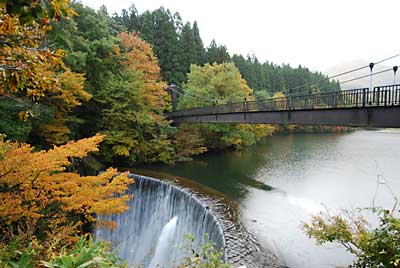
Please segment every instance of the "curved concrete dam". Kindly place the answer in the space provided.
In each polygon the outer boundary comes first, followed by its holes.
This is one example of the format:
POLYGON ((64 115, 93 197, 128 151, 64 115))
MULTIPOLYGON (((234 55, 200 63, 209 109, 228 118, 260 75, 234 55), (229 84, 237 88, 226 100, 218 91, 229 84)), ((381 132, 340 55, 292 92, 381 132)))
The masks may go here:
POLYGON ((115 230, 101 229, 96 230, 96 236, 112 243, 112 247, 118 250, 119 257, 128 261, 130 267, 143 267, 152 268, 159 267, 170 268, 173 263, 178 264, 184 256, 183 250, 175 245, 182 245, 187 235, 194 236, 194 246, 199 247, 206 239, 213 243, 218 248, 225 250, 225 240, 221 226, 217 219, 211 212, 209 208, 197 199, 194 195, 168 183, 148 177, 130 174, 130 177, 134 178, 136 182, 130 186, 128 192, 134 196, 129 205, 130 207, 124 214, 111 216, 110 218, 119 225, 115 230))

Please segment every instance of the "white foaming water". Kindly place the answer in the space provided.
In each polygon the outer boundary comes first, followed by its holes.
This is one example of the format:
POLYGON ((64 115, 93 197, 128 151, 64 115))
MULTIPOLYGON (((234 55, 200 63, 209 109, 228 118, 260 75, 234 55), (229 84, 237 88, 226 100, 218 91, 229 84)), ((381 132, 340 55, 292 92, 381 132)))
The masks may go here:
POLYGON ((194 243, 195 249, 201 244, 205 236, 216 244, 218 248, 223 248, 225 243, 221 227, 209 210, 194 197, 183 190, 158 180, 141 176, 131 175, 136 181, 129 189, 128 193, 135 197, 129 202, 130 207, 125 213, 107 218, 114 221, 119 225, 113 230, 102 228, 96 230, 96 237, 111 242, 113 248, 117 249, 119 257, 127 261, 130 267, 153 267, 172 268, 172 263, 179 264, 182 259, 184 252, 178 248, 184 241, 185 235, 191 235, 195 238, 194 243), (157 263, 163 261, 163 265, 157 263))
POLYGON ((174 237, 178 218, 176 216, 168 222, 164 227, 159 238, 154 255, 150 264, 147 268, 165 267, 169 266, 171 261, 170 257, 170 253, 172 246, 173 248, 174 241, 174 237))
POLYGON ((324 207, 320 204, 312 200, 304 198, 292 196, 293 195, 289 195, 288 198, 289 203, 296 206, 300 207, 311 213, 318 213, 322 211, 324 211, 324 207))

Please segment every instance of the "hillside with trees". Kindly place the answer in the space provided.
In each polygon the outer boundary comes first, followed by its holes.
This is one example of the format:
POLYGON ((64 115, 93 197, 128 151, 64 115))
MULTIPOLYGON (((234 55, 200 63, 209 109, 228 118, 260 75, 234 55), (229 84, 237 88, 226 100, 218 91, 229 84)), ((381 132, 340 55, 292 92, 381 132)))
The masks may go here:
MULTIPOLYGON (((270 95, 278 91, 288 90, 292 88, 307 84, 309 84, 300 91, 317 90, 319 88, 311 88, 311 84, 328 77, 320 72, 313 72, 303 66, 299 66, 294 68, 286 64, 278 65, 268 61, 263 63, 259 61, 255 55, 230 55, 226 46, 218 44, 214 39, 206 48, 200 36, 200 32, 196 20, 192 23, 188 22, 184 22, 178 12, 173 13, 169 10, 162 7, 153 11, 146 11, 140 14, 133 4, 128 9, 124 9, 120 14, 115 14, 111 17, 118 25, 118 29, 122 29, 130 32, 139 32, 141 37, 152 45, 155 53, 158 58, 164 80, 170 83, 181 85, 187 80, 187 74, 189 70, 190 64, 198 65, 229 62, 234 62, 243 77, 254 91, 266 91, 270 95)), ((341 88, 337 82, 328 80, 318 85, 323 91, 337 90, 341 88)))
MULTIPOLYGON (((3 86, 6 90, 0 99, 0 130, 9 139, 28 143, 44 149, 64 144, 70 140, 90 137, 100 132, 106 136, 96 157, 105 163, 124 166, 140 163, 164 162, 168 163, 189 159, 193 155, 212 149, 239 148, 253 143, 260 137, 271 134, 275 128, 270 126, 258 127, 238 125, 208 126, 209 133, 193 125, 171 126, 163 114, 171 109, 170 98, 165 89, 172 82, 203 97, 237 101, 268 98, 282 92, 286 94, 297 93, 289 89, 306 84, 300 91, 321 91, 336 90, 340 88, 337 82, 327 80, 317 86, 311 84, 327 77, 318 72, 313 72, 302 66, 295 68, 285 64, 279 65, 268 62, 262 63, 254 56, 230 55, 226 46, 217 44, 214 40, 205 48, 197 23, 184 22, 180 15, 162 7, 153 11, 138 12, 134 5, 118 14, 110 15, 104 6, 96 11, 80 3, 72 3, 73 12, 68 16, 59 16, 57 20, 48 20, 44 26, 34 22, 34 28, 21 30, 27 37, 40 34, 41 40, 27 38, 22 41, 10 39, 15 44, 37 47, 32 51, 17 50, 3 45, 4 55, 18 54, 19 58, 28 62, 31 57, 39 58, 39 63, 26 65, 18 71, 3 71, 3 86), (233 74, 240 87, 232 85, 231 92, 215 87, 215 82, 233 74), (226 67, 230 70, 223 75, 211 72, 200 78, 199 73, 226 67), (195 87, 196 79, 208 79, 210 83, 195 87), (15 94, 19 86, 27 89, 15 94), (243 84, 247 89, 242 92, 243 84)), ((206 104, 195 101, 190 104, 187 96, 180 99, 182 108, 206 104)), ((3 63, 12 66, 14 62, 7 62, 8 57, 4 56, 3 63)))

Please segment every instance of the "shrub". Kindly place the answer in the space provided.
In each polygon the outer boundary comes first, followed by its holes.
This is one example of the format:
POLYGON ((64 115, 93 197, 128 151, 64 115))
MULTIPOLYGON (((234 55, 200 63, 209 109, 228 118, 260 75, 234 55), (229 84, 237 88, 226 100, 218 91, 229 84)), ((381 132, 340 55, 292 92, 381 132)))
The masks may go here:
POLYGON ((337 242, 346 248, 347 251, 355 255, 356 259, 350 267, 400 267, 400 219, 394 213, 387 210, 379 209, 367 209, 374 213, 379 218, 379 223, 377 227, 371 227, 363 217, 359 217, 356 219, 347 219, 342 216, 327 216, 322 214, 315 216, 310 224, 302 224, 308 236, 316 239, 317 244, 323 244, 329 242, 337 242))

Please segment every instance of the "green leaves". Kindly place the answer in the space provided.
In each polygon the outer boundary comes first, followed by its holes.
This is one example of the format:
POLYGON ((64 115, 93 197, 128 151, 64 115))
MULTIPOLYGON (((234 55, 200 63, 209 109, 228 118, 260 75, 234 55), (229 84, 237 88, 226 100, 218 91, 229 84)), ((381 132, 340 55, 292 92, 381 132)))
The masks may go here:
POLYGON ((122 267, 122 260, 116 257, 109 249, 106 243, 102 241, 94 242, 93 238, 89 236, 82 236, 72 249, 68 251, 64 248, 60 254, 48 262, 42 261, 42 263, 45 267, 52 268, 93 268, 97 267, 108 268, 117 268, 122 267))
MULTIPOLYGON (((245 100, 252 100, 251 90, 241 76, 238 70, 233 63, 226 63, 220 64, 214 63, 213 65, 207 64, 202 67, 194 65, 191 66, 191 71, 188 75, 188 82, 182 86, 187 90, 179 100, 178 109, 182 109, 234 102, 241 102, 245 100)), ((252 125, 230 124, 198 124, 193 126, 197 133, 201 133, 201 138, 205 143, 205 147, 212 148, 222 148, 233 147, 237 149, 253 144, 259 139, 267 135, 271 134, 274 128, 268 125, 252 125)))
POLYGON ((103 84, 100 90, 97 94, 96 101, 102 104, 101 118, 100 123, 101 129, 107 136, 102 146, 102 154, 108 162, 116 162, 129 164, 141 162, 153 162, 157 161, 170 162, 175 159, 175 153, 172 141, 169 137, 173 130, 162 114, 165 108, 166 91, 164 83, 159 81, 160 77, 160 70, 152 53, 150 46, 136 35, 120 34, 123 43, 121 51, 126 51, 127 60, 124 64, 124 69, 111 76, 109 80, 103 84))
POLYGON ((18 260, 12 260, 8 263, 14 268, 33 268, 34 266, 34 256, 36 255, 36 251, 31 249, 31 244, 29 244, 27 248, 23 251, 19 251, 19 250, 16 251, 18 255, 19 255, 18 260))
POLYGON ((314 216, 311 223, 302 224, 307 236, 314 238, 318 244, 323 244, 329 242, 337 242, 346 248, 346 250, 355 255, 356 259, 351 267, 399 267, 400 261, 400 219, 388 211, 372 209, 370 211, 378 217, 379 221, 379 225, 375 227, 370 227, 365 220, 361 217, 354 219, 349 219, 342 216, 327 216, 322 215, 314 216))
POLYGON ((236 54, 232 56, 232 60, 240 71, 243 77, 254 91, 266 91, 271 95, 279 91, 289 90, 295 88, 292 93, 307 92, 310 90, 317 90, 321 87, 321 92, 340 90, 340 85, 335 81, 326 80, 322 81, 328 77, 319 72, 313 72, 306 68, 300 65, 298 67, 294 68, 287 64, 277 65, 271 62, 260 63, 255 55, 250 55, 245 58, 241 55, 236 54), (320 81, 319 84, 315 81, 320 81))
POLYGON ((223 261, 223 251, 219 249, 212 243, 207 239, 205 238, 203 242, 198 249, 194 247, 194 236, 186 236, 183 245, 179 247, 184 251, 186 256, 176 268, 228 268, 232 266, 223 261))

